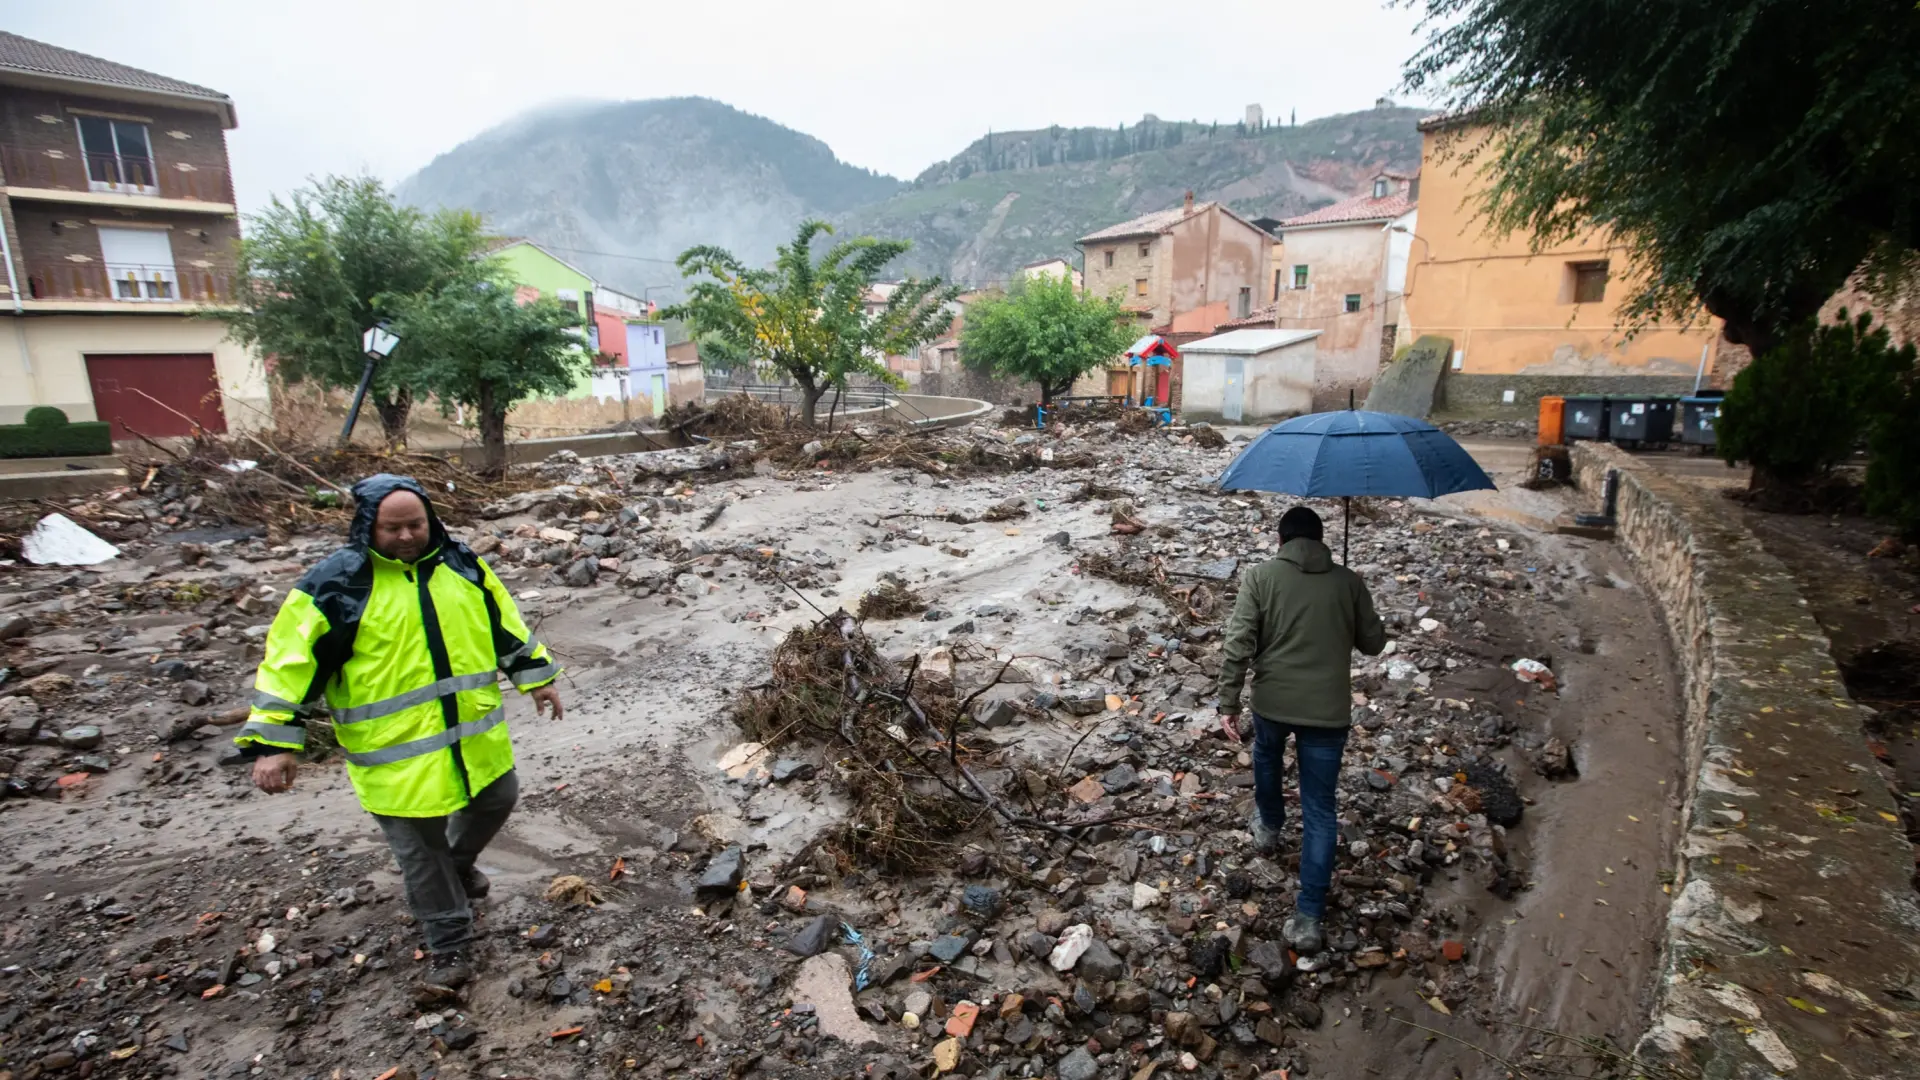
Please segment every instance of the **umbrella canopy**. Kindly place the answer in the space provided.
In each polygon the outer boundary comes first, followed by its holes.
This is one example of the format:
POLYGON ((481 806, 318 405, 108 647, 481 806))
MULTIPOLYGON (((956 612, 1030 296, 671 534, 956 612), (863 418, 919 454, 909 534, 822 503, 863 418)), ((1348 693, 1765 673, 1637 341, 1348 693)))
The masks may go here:
POLYGON ((1494 482, 1454 439, 1422 420, 1397 414, 1349 410, 1304 415, 1278 424, 1254 439, 1220 476, 1222 490, 1255 490, 1309 497, 1434 497, 1460 491, 1495 488, 1494 482))

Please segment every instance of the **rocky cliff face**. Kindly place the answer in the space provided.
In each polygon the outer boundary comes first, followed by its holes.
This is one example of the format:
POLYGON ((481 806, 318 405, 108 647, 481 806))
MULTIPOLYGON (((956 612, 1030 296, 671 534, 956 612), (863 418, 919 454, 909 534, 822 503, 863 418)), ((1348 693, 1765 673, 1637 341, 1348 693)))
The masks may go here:
POLYGON ((1220 199, 1245 217, 1294 215, 1362 191, 1377 170, 1412 171, 1421 158, 1416 109, 1379 109, 1266 130, 1151 119, 1119 129, 1057 129, 993 134, 923 171, 910 185, 840 162, 821 141, 714 101, 693 98, 557 107, 522 117, 448 151, 399 187, 400 196, 420 206, 464 206, 486 214, 496 231, 532 237, 611 284, 633 289, 680 280, 669 261, 694 244, 719 244, 752 263, 765 262, 805 217, 828 217, 846 234, 907 238, 916 246, 892 271, 941 275, 976 286, 1003 281, 1022 264, 1057 256, 1077 259, 1074 239, 1103 226, 1177 204, 1189 188, 1200 199, 1220 199))
POLYGON ((844 164, 819 140, 711 100, 686 98, 559 107, 529 114, 476 137, 439 157, 398 188, 400 198, 423 207, 463 207, 483 212, 496 232, 532 237, 609 284, 633 289, 680 280, 678 270, 664 263, 695 244, 720 244, 750 262, 764 262, 805 217, 836 215, 861 204, 882 200, 900 188, 900 181, 844 164))

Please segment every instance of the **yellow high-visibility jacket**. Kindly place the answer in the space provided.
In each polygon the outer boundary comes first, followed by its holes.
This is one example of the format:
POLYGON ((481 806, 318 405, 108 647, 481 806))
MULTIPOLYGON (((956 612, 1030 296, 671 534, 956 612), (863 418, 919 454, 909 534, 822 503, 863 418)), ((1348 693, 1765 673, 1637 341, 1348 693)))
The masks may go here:
POLYGON ((498 677, 503 673, 523 693, 552 682, 561 673, 543 644, 533 639, 510 594, 480 556, 446 535, 423 488, 411 479, 381 473, 354 486, 357 507, 347 545, 318 564, 288 593, 269 631, 249 718, 234 741, 254 753, 305 748, 306 720, 331 710, 334 734, 346 755, 347 771, 363 806, 373 814, 429 818, 454 812, 514 765, 498 677), (411 491, 426 503, 435 547, 412 565, 385 558, 371 548, 372 524, 381 499, 397 491, 411 491))

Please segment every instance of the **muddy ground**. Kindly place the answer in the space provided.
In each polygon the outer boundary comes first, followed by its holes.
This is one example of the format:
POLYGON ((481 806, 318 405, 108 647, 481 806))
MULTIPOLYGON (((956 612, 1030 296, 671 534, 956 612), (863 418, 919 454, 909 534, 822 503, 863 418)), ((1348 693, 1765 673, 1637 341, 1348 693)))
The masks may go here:
MULTIPOLYGON (((306 534, 281 545, 198 527, 165 499, 124 501, 158 523, 119 560, 87 569, 9 567, 0 583, 7 663, 0 713, 23 739, 4 748, 9 796, 0 803, 0 1076, 533 1077, 592 1076, 1154 1076, 1462 1076, 1600 1074, 1607 1061, 1557 1036, 1633 1044, 1651 988, 1680 788, 1677 684, 1662 622, 1614 548, 1545 531, 1558 495, 1363 505, 1352 548, 1395 637, 1393 653, 1356 663, 1356 726, 1342 778, 1342 843, 1325 955, 1296 958, 1274 944, 1290 909, 1298 834, 1275 859, 1251 850, 1246 749, 1219 734, 1210 682, 1235 566, 1272 555, 1281 497, 1214 493, 1208 483, 1240 448, 1205 449, 1184 432, 1126 435, 1092 424, 1030 441, 1020 471, 971 471, 963 453, 909 467, 788 469, 744 449, 544 465, 554 483, 595 484, 611 503, 558 496, 467 528, 567 668, 563 722, 510 702, 523 803, 486 858, 479 980, 455 999, 416 985, 424 970, 391 859, 335 762, 305 765, 293 793, 264 797, 223 759, 274 602, 333 538, 306 534), (999 793, 1060 827, 1106 815, 1122 822, 1059 834, 1005 824, 980 807, 907 870, 863 862, 845 829, 844 747, 783 742, 729 775, 714 764, 744 740, 732 712, 742 690, 768 685, 770 653, 790 631, 857 602, 885 578, 906 585, 928 609, 861 627, 883 654, 948 679, 955 700, 987 685, 963 739, 966 757, 999 793), (695 886, 738 845, 743 887, 702 895, 695 886), (562 874, 592 888, 592 905, 547 898, 562 874), (1212 595, 1172 594, 1151 580, 1154 566, 1212 595), (1554 685, 1518 680, 1513 661, 1547 664, 1554 685), (1116 497, 1147 529, 1115 535, 1116 497), (1057 963, 1085 925, 1086 953, 1057 963), (874 985, 850 997, 849 969, 874 985)), ((1007 450, 1015 435, 982 427, 941 439, 1007 450)), ((1519 478, 1523 455, 1487 453, 1503 486, 1519 478)))

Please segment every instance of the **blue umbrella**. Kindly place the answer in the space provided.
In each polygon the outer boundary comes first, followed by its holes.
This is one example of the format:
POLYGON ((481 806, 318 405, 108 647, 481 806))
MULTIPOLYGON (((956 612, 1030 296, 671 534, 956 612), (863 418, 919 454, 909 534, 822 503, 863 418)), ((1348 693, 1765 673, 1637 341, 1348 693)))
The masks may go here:
MULTIPOLYGON (((1435 497, 1460 491, 1495 488, 1494 482, 1455 440, 1424 421, 1400 414, 1349 410, 1304 415, 1276 425, 1254 439, 1220 476, 1220 489, 1264 491, 1307 497, 1435 497)), ((1346 559, 1346 542, 1343 534, 1343 563, 1346 559)))

